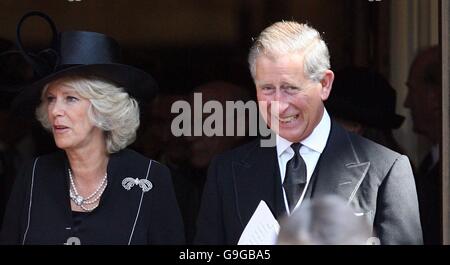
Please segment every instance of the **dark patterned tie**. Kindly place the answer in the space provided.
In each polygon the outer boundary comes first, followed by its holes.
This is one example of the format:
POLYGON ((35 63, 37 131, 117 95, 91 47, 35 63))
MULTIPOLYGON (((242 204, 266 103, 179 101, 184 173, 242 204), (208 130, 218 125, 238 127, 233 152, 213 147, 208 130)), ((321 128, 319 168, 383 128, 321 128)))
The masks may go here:
POLYGON ((286 168, 286 172, 283 184, 286 194, 290 211, 291 213, 294 208, 302 194, 304 188, 306 184, 306 165, 304 161, 299 152, 301 145, 300 143, 295 143, 290 146, 294 151, 294 156, 288 162, 286 168))

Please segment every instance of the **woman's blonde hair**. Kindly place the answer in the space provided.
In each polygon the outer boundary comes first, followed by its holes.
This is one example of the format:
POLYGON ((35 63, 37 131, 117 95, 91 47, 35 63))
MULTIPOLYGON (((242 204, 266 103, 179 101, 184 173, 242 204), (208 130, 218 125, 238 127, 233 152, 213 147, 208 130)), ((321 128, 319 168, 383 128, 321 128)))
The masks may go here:
POLYGON ((107 153, 113 153, 117 152, 131 144, 136 139, 136 132, 140 123, 138 102, 133 98, 121 87, 119 87, 105 80, 95 77, 71 76, 67 76, 48 83, 44 88, 41 94, 41 102, 36 111, 37 118, 46 130, 51 130, 52 125, 49 122, 47 108, 47 102, 45 96, 47 90, 49 86, 57 82, 72 88, 81 96, 89 100, 91 104, 88 111, 88 115, 93 125, 103 130, 105 134, 107 153))

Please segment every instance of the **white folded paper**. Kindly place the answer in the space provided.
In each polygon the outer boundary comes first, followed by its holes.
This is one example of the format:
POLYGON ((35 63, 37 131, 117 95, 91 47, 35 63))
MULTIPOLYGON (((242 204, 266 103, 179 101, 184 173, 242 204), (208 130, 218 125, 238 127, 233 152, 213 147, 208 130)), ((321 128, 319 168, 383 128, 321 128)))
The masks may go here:
POLYGON ((276 242, 280 227, 279 224, 273 215, 266 203, 262 199, 255 211, 245 228, 238 242, 238 245, 274 245, 276 242))

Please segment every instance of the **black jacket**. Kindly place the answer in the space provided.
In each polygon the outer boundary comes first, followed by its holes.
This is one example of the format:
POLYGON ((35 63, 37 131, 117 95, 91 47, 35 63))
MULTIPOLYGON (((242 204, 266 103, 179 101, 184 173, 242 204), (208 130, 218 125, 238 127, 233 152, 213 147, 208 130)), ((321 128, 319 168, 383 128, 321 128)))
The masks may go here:
POLYGON ((25 168, 15 184, 8 204, 3 225, 0 234, 0 243, 5 244, 64 244, 71 237, 77 237, 82 244, 184 244, 183 224, 173 189, 170 173, 166 167, 131 150, 126 149, 111 155, 107 168, 108 178, 108 184, 102 196, 98 207, 87 215, 79 225, 75 227, 73 221, 69 195, 68 161, 64 152, 60 151, 52 154, 39 157, 25 168), (142 179, 147 179, 154 185, 147 193, 136 184, 129 191, 123 187, 122 180, 127 177, 142 179))
MULTIPOLYGON (((315 198, 329 194, 335 194, 344 198, 353 206, 355 212, 366 217, 382 244, 422 244, 422 233, 420 224, 417 198, 413 174, 408 158, 371 141, 346 131, 337 122, 332 121, 330 134, 325 149, 321 155, 306 193, 307 198, 315 198)), ((196 244, 236 244, 260 201, 264 200, 278 219, 286 213, 283 199, 276 147, 261 147, 258 140, 221 155, 214 159, 210 166, 197 224, 196 244)))

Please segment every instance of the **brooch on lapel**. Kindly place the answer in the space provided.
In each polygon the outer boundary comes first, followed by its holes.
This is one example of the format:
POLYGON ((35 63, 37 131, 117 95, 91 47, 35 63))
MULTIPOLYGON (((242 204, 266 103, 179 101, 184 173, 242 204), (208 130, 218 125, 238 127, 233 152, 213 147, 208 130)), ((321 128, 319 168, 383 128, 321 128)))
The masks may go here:
POLYGON ((152 189, 153 188, 153 184, 148 180, 147 179, 143 179, 127 177, 125 178, 124 178, 122 182, 122 186, 127 190, 129 190, 136 185, 137 185, 144 191, 142 192, 146 192, 152 189))

